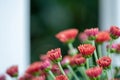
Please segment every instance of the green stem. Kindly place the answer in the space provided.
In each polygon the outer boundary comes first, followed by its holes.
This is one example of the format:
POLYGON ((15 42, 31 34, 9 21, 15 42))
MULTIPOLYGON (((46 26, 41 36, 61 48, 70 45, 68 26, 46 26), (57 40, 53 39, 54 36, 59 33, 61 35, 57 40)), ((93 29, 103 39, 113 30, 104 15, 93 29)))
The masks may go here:
POLYGON ((72 43, 68 43, 68 45, 70 52, 69 54, 73 56, 74 55, 78 53, 77 49, 73 47, 73 44, 72 43))
POLYGON ((106 75, 106 80, 108 80, 108 75, 107 70, 104 71, 106 75))
POLYGON ((113 42, 113 40, 110 40, 110 44, 108 48, 107 55, 108 56, 110 57, 110 52, 111 46, 113 42))
POLYGON ((78 68, 80 72, 85 79, 85 80, 89 80, 89 79, 85 72, 85 68, 83 66, 78 68))
POLYGON ((110 67, 111 77, 114 78, 114 75, 112 71, 112 66, 113 68, 112 63, 110 67))
MULTIPOLYGON (((96 62, 98 59, 97 53, 95 48, 94 53, 94 55, 96 62)), ((95 41, 92 41, 92 45, 95 46, 95 41)))
POLYGON ((68 46, 70 50, 74 49, 74 48, 72 44, 73 43, 68 43, 68 46))
POLYGON ((97 80, 100 80, 100 76, 99 75, 97 80))
POLYGON ((76 80, 80 80, 79 79, 75 73, 74 72, 70 65, 67 65, 68 68, 72 74, 75 78, 76 80))
POLYGON ((55 79, 55 77, 51 70, 48 71, 48 72, 53 79, 55 79))
POLYGON ((87 60, 86 65, 87 69, 89 69, 89 58, 85 59, 87 60))
POLYGON ((101 50, 102 52, 101 45, 102 44, 98 44, 97 46, 98 50, 98 54, 99 58, 102 57, 102 53, 101 50))
MULTIPOLYGON (((113 42, 113 38, 111 41, 110 39, 110 44, 108 48, 107 56, 111 57, 112 59, 111 53, 110 55, 110 50, 113 42)), ((112 72, 112 66, 111 64, 110 70, 112 78, 114 78, 114 74, 112 72)))
POLYGON ((62 73, 62 74, 66 76, 66 75, 59 61, 58 63, 58 67, 59 65, 60 70, 62 73))
POLYGON ((97 80, 95 77, 94 80, 97 80))
POLYGON ((49 74, 47 77, 47 80, 53 80, 51 76, 49 74))
POLYGON ((67 75, 69 79, 70 80, 72 79, 73 75, 70 73, 67 74, 67 75))

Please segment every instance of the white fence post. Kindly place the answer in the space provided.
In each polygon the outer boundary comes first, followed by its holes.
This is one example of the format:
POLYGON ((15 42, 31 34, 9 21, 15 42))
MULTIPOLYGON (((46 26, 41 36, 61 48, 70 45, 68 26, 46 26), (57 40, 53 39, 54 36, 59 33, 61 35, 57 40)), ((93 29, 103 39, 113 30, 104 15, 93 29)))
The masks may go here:
MULTIPOLYGON (((99 0, 100 5, 99 3, 100 7, 99 5, 99 25, 101 29, 101 30, 105 30, 109 29, 111 25, 115 25, 119 27, 120 27, 120 0, 99 0)), ((120 62, 120 55, 116 54, 114 54, 112 55, 113 61, 112 60, 113 64, 112 62, 113 67, 118 66, 120 66, 119 60, 120 62)), ((103 48, 102 52, 103 50, 103 54, 104 54, 106 50, 105 49, 106 46, 104 44, 103 48)), ((115 43, 120 43, 120 39, 119 38, 116 42, 115 40, 115 43)))
POLYGON ((29 7, 30 9, 29 4, 29 0, 0 0, 0 73, 5 73, 5 70, 12 65, 17 64, 19 66, 20 74, 22 74, 24 70, 25 70, 29 63, 30 57, 30 46, 29 31, 30 27, 29 29, 29 7))

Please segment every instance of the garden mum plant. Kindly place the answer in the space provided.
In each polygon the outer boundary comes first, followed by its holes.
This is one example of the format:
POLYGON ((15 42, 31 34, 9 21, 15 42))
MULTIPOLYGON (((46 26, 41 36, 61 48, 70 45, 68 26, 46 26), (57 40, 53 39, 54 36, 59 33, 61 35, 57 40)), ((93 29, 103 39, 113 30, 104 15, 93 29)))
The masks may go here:
MULTIPOLYGON (((68 54, 67 54, 64 56, 62 55, 61 48, 55 48, 45 52, 47 53, 41 56, 40 57, 41 60, 33 63, 28 67, 23 75, 23 76, 18 77, 18 66, 16 66, 16 65, 9 68, 8 69, 6 72, 11 78, 15 78, 17 80, 120 80, 119 78, 120 72, 119 74, 120 68, 120 67, 116 67, 114 70, 114 67, 111 65, 112 61, 111 54, 119 54, 120 52, 120 44, 118 43, 114 43, 120 36, 120 28, 119 28, 116 26, 111 26, 109 30, 105 31, 101 31, 97 28, 85 29, 84 32, 81 32, 79 33, 78 29, 73 28, 71 29, 64 30, 56 34, 55 37, 62 43, 67 45, 69 50, 68 49, 68 54), (77 45, 79 46, 74 47, 73 45, 77 35, 80 40, 82 42, 77 45), (106 48, 107 51, 103 53, 101 47, 104 43, 107 43, 106 48)), ((6 78, 2 79, 1 78, 5 76, 1 76, 0 79, 0 80, 6 80, 4 79, 6 78)))

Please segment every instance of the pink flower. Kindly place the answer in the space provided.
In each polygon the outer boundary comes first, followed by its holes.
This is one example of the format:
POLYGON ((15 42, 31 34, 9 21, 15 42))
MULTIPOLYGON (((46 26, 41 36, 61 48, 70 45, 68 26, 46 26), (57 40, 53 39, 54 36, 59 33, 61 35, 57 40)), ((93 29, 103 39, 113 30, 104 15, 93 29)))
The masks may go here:
POLYGON ((4 75, 0 75, 0 80, 6 80, 6 76, 4 75))
POLYGON ((53 51, 53 49, 47 52, 47 55, 48 57, 51 61, 56 62, 60 61, 62 58, 61 54, 61 50, 62 49, 59 48, 55 49, 53 51))
POLYGON ((74 40, 78 33, 78 30, 76 29, 69 29, 62 31, 57 34, 56 33, 56 38, 60 40, 61 42, 66 43, 73 41, 74 41, 74 40))
POLYGON ((116 44, 118 43, 114 44, 113 45, 112 43, 111 48, 110 45, 105 46, 107 47, 107 50, 109 47, 112 54, 113 53, 115 52, 116 53, 120 53, 120 43, 116 44))
POLYGON ((31 64, 26 71, 26 73, 28 73, 34 75, 35 73, 39 73, 40 71, 41 62, 35 62, 31 64))
POLYGON ((42 71, 47 71, 51 69, 51 65, 49 60, 44 60, 46 61, 41 62, 40 69, 42 71))
POLYGON ((87 70, 86 69, 86 73, 90 78, 94 79, 92 78, 96 78, 102 74, 102 68, 98 67, 93 67, 95 68, 91 68, 87 70))
POLYGON ((81 54, 78 54, 74 56, 73 59, 73 63, 76 65, 81 66, 85 64, 86 60, 84 57, 83 58, 81 54))
POLYGON ((103 57, 98 60, 97 59, 97 63, 100 67, 104 68, 108 68, 111 64, 111 60, 112 61, 110 57, 106 56, 103 57))
POLYGON ((67 76, 63 75, 58 75, 60 76, 56 76, 55 80, 68 80, 67 76))
POLYGON ((6 73, 12 77, 17 77, 18 75, 18 66, 16 65, 12 66, 11 67, 7 69, 6 73))
POLYGON ((118 44, 117 43, 116 52, 120 53, 120 44, 118 44))
POLYGON ((87 57, 89 57, 94 53, 95 47, 90 44, 82 44, 84 45, 80 45, 79 44, 78 49, 82 55, 82 56, 87 57))
POLYGON ((79 37, 79 40, 83 42, 87 41, 88 37, 86 33, 85 32, 81 32, 83 33, 80 33, 78 39, 79 37))
POLYGON ((111 38, 110 39, 110 34, 108 32, 102 31, 103 32, 99 32, 96 36, 96 42, 98 43, 102 43, 110 40, 111 38))
POLYGON ((62 65, 64 66, 69 64, 70 62, 71 56, 65 56, 61 62, 62 65))
POLYGON ((98 28, 93 28, 89 29, 86 29, 84 32, 86 33, 90 40, 94 40, 96 35, 97 35, 99 31, 98 28))
POLYGON ((110 31, 111 37, 114 39, 118 38, 120 35, 120 28, 116 26, 111 26, 110 31))

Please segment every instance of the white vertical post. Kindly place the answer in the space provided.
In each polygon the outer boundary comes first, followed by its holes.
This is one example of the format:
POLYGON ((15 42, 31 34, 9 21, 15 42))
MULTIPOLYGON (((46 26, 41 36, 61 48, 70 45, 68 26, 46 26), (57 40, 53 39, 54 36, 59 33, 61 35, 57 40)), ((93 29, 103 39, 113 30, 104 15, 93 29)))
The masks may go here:
POLYGON ((100 13, 99 18, 99 25, 102 30, 104 30, 109 29, 111 25, 115 25, 120 27, 120 0, 99 0, 99 6, 100 4, 99 9, 99 15, 100 13))
POLYGON ((29 50, 30 48, 29 41, 30 43, 29 38, 29 28, 30 30, 29 25, 29 0, 0 0, 0 73, 5 73, 5 70, 12 65, 18 65, 19 67, 20 74, 23 73, 23 72, 26 68, 29 63, 30 57, 29 53, 30 54, 29 50))
MULTIPOLYGON (((115 25, 119 27, 120 27, 120 0, 99 0, 99 4, 100 2, 99 6, 100 4, 99 9, 100 10, 99 12, 100 16, 99 14, 99 25, 102 30, 106 30, 110 28, 111 25, 115 25)), ((120 55, 116 54, 113 54, 112 56, 113 62, 112 60, 113 64, 112 62, 113 67, 118 66, 120 66, 120 62, 119 64, 120 59, 120 55)), ((103 50, 103 53, 105 53, 106 49, 105 51, 106 47, 104 44, 103 48, 102 52, 103 50)), ((119 42, 120 44, 120 39, 119 39, 116 41, 114 42, 119 42)))

